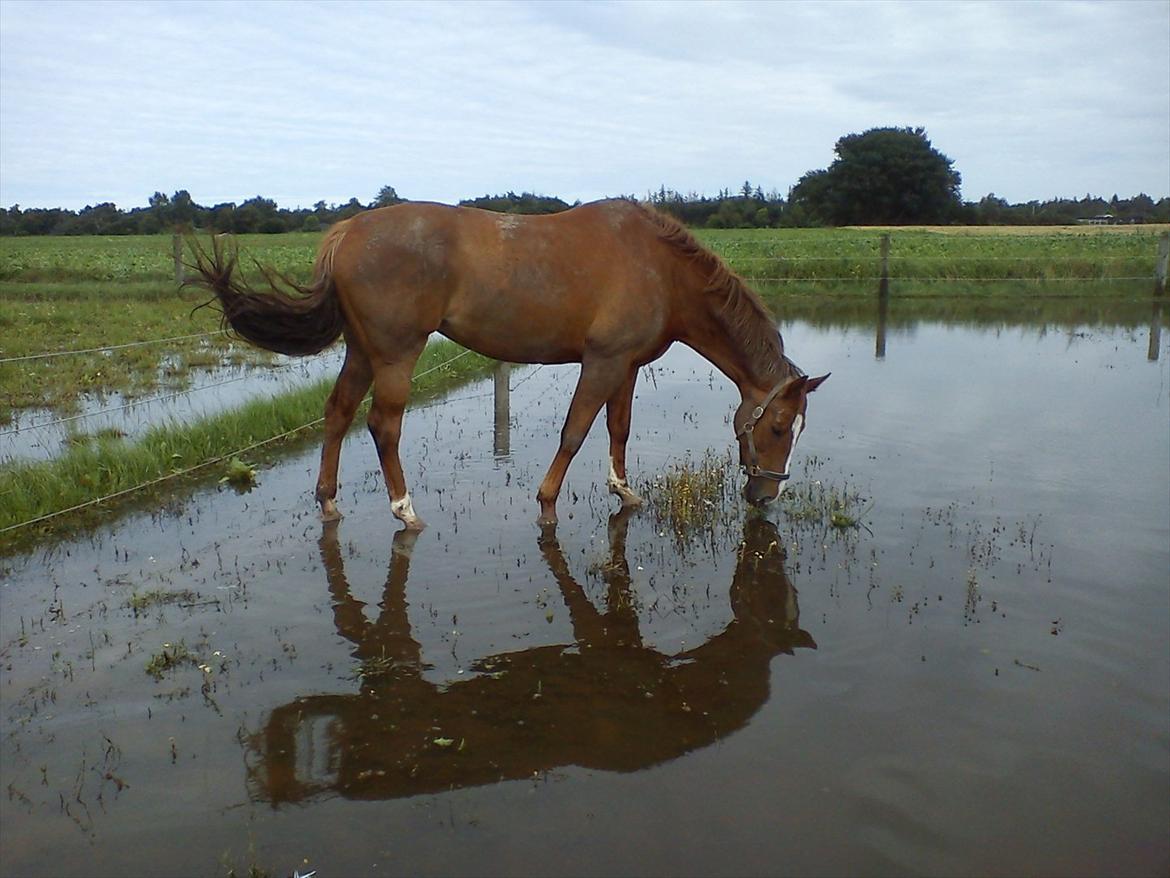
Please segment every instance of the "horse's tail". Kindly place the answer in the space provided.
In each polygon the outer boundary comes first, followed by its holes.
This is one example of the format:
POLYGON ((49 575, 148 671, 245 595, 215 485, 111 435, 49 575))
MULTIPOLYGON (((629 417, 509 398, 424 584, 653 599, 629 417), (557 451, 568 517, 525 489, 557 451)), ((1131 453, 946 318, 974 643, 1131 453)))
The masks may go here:
POLYGON ((333 264, 336 251, 346 231, 347 221, 333 225, 322 241, 315 263, 313 281, 305 287, 282 273, 257 263, 269 289, 257 292, 243 277, 235 273, 239 257, 236 246, 225 246, 219 237, 213 237, 210 254, 193 238, 190 245, 195 259, 193 267, 198 274, 184 282, 184 286, 199 286, 211 291, 216 296, 205 304, 218 306, 222 313, 221 325, 263 349, 294 356, 306 356, 318 353, 336 340, 344 329, 344 316, 337 298, 333 275, 333 264))

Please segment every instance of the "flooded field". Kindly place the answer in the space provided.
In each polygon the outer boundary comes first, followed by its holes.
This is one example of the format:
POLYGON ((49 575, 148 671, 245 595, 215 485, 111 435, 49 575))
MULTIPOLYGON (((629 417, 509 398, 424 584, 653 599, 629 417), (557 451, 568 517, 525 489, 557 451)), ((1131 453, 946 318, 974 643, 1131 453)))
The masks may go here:
POLYGON ((1170 359, 1149 327, 1102 320, 1068 328, 916 322, 894 312, 879 330, 865 321, 781 324, 789 355, 811 374, 833 373, 811 400, 787 502, 760 517, 745 510, 729 453, 734 387, 703 360, 679 345, 639 377, 629 455, 631 479, 647 498, 672 468, 704 462, 726 476, 698 525, 669 520, 660 502, 623 517, 605 489, 607 439, 599 422, 569 472, 555 532, 537 527, 535 491, 553 452, 577 367, 514 368, 509 425, 495 425, 490 381, 407 413, 402 446, 416 509, 430 525, 416 540, 396 533, 371 441, 359 427, 342 450, 341 523, 323 528, 312 505, 316 447, 261 470, 253 491, 211 490, 31 554, 0 559, 0 748, 3 875, 289 875, 614 874, 1062 874, 1167 874, 1170 843, 1170 359))
POLYGON ((202 369, 193 377, 183 374, 178 381, 182 386, 172 390, 166 383, 168 363, 160 371, 159 390, 151 395, 134 397, 115 393, 82 395, 77 413, 64 415, 47 408, 17 410, 11 422, 0 428, 0 465, 16 461, 43 460, 58 457, 71 442, 111 432, 130 439, 138 438, 161 422, 184 423, 238 406, 261 395, 274 395, 336 374, 344 357, 344 348, 338 347, 313 358, 305 359, 265 354, 263 364, 243 362, 202 369))

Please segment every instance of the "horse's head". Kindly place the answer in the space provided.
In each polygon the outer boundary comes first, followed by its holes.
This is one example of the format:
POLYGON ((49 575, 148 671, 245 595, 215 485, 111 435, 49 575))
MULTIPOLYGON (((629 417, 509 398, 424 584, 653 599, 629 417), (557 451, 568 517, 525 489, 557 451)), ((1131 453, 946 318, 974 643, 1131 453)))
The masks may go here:
POLYGON ((782 491, 788 478, 791 457, 797 441, 806 425, 807 396, 829 378, 828 374, 815 379, 802 375, 788 379, 762 394, 746 393, 734 419, 740 447, 740 462, 748 479, 744 489, 745 498, 754 505, 762 506, 776 499, 782 491))

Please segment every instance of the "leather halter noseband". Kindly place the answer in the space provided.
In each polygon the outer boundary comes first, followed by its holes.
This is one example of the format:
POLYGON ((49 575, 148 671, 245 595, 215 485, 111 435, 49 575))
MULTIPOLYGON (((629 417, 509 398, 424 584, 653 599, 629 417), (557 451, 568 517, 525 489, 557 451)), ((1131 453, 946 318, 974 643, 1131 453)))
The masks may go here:
MULTIPOLYGON (((760 468, 753 436, 754 428, 763 417, 766 410, 780 392, 793 378, 788 378, 776 385, 765 398, 762 403, 755 407, 741 429, 736 434, 737 439, 746 435, 749 458, 749 464, 741 466, 747 476, 767 478, 780 482, 790 479, 790 473, 781 473, 760 468)), ((798 371, 797 377, 804 375, 798 371)))

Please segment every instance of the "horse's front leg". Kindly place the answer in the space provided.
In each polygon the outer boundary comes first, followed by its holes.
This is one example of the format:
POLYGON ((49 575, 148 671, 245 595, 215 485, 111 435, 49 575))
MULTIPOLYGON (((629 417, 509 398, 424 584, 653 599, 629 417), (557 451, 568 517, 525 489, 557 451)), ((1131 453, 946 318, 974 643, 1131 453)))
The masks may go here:
POLYGON ((541 509, 539 521, 545 525, 557 522, 556 503, 567 470, 601 408, 620 385, 626 373, 626 369, 611 361, 587 359, 583 362, 582 371, 561 434, 560 446, 539 488, 537 496, 541 509))
POLYGON ((378 367, 374 373, 374 394, 368 421, 369 430, 377 449, 394 516, 403 522, 408 530, 421 531, 426 525, 415 512, 406 484, 399 455, 399 446, 403 414, 410 389, 413 366, 421 350, 421 346, 409 356, 396 362, 378 367))
POLYGON ((630 431, 632 400, 637 374, 637 366, 630 368, 628 375, 619 388, 606 402, 607 424, 610 440, 610 468, 607 482, 609 491, 620 498, 623 509, 641 506, 643 502, 642 498, 631 489, 627 481, 626 458, 626 446, 630 431))

